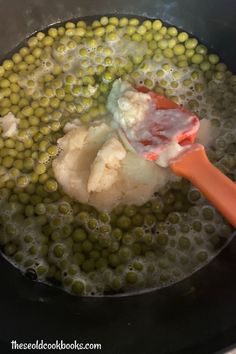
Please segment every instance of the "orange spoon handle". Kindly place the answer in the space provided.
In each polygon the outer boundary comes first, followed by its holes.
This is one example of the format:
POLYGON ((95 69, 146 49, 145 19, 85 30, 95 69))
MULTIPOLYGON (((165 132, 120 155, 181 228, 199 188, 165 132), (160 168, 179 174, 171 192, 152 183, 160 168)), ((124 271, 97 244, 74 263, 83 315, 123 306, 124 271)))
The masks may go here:
POLYGON ((219 211, 224 216, 226 220, 236 228, 236 184, 227 177, 218 169, 212 165, 208 159, 203 146, 199 144, 196 144, 189 150, 180 155, 177 159, 172 161, 170 165, 171 170, 176 174, 185 178, 191 181, 219 211))

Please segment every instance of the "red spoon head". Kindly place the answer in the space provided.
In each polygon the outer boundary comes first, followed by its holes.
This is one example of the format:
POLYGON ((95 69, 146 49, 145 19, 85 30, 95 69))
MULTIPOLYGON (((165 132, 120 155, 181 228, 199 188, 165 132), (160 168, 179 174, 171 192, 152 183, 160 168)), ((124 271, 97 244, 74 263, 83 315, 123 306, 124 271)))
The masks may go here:
POLYGON ((140 92, 147 93, 152 99, 156 108, 156 118, 149 121, 148 116, 145 127, 150 134, 151 138, 138 140, 138 142, 144 147, 143 152, 139 151, 146 159, 152 160, 156 160, 160 153, 168 143, 174 140, 181 145, 193 144, 195 140, 200 124, 198 117, 180 105, 159 94, 154 92, 143 86, 135 88, 140 92), (161 113, 161 118, 159 114, 159 113, 161 113))

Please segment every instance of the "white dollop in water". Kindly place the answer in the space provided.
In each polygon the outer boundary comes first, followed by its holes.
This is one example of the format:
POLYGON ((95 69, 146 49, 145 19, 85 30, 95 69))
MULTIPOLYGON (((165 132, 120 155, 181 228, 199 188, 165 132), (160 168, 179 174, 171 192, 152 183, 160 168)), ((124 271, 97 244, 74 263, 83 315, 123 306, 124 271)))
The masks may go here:
POLYGON ((155 109, 155 107, 150 96, 144 93, 139 92, 134 88, 127 82, 117 79, 113 84, 112 88, 108 97, 107 107, 112 114, 112 119, 117 125, 117 126, 122 128, 127 135, 129 139, 135 138, 135 127, 144 120, 144 118, 152 113, 155 109))
POLYGON ((0 117, 0 125, 2 126, 3 130, 2 137, 7 138, 14 136, 18 131, 18 121, 19 121, 10 111, 8 114, 3 117, 0 117))
POLYGON ((95 207, 99 210, 104 210, 109 211, 118 205, 132 204, 137 205, 141 205, 151 199, 154 193, 161 189, 168 181, 178 179, 169 170, 158 167, 155 163, 144 159, 134 152, 129 151, 122 143, 111 126, 101 121, 99 123, 92 125, 88 128, 82 126, 73 128, 57 141, 61 151, 58 157, 54 160, 52 164, 55 176, 57 180, 67 194, 74 199, 82 203, 86 203, 95 207))

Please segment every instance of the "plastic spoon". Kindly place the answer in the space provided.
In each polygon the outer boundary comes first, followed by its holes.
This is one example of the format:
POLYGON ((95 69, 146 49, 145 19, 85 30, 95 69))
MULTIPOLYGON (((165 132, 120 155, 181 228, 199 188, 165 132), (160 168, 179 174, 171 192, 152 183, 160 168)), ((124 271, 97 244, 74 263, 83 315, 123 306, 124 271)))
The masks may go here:
MULTIPOLYGON (((231 224, 236 228, 236 184, 226 176, 209 161, 205 152, 204 145, 194 143, 199 126, 199 118, 181 106, 163 96, 151 91, 144 87, 138 87, 137 90, 141 92, 148 93, 152 98, 157 110, 168 110, 177 109, 185 114, 185 115, 191 123, 185 130, 179 131, 175 138, 180 145, 187 146, 186 150, 181 151, 177 156, 169 161, 169 167, 175 174, 183 177, 191 181, 220 212, 225 218, 231 224)), ((166 130, 163 135, 163 127, 158 126, 153 128, 151 132, 155 131, 154 136, 163 142, 157 145, 145 140, 139 140, 138 142, 141 147, 138 152, 144 157, 149 160, 156 161, 166 143, 166 130)), ((165 129, 171 129, 171 119, 165 119, 165 129)), ((128 142, 136 148, 131 140, 128 142)), ((150 131, 150 126, 144 127, 150 131)))

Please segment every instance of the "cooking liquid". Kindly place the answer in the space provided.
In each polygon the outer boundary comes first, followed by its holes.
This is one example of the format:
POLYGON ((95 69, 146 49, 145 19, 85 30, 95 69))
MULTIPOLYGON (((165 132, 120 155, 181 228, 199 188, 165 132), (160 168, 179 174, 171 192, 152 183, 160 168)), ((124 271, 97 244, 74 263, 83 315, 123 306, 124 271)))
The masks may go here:
MULTIPOLYGON (((194 206, 190 212, 176 212, 177 224, 167 219, 154 226, 145 221, 141 227, 136 227, 143 230, 146 235, 150 234, 154 237, 164 233, 169 233, 169 240, 163 252, 160 245, 160 253, 153 259, 153 254, 147 254, 145 259, 142 255, 137 255, 134 260, 144 265, 142 271, 136 269, 132 262, 124 266, 128 269, 139 274, 143 282, 138 283, 136 287, 131 285, 121 291, 127 294, 165 286, 182 279, 207 262, 215 256, 221 246, 214 248, 212 239, 218 235, 216 229, 211 235, 205 231, 205 227, 209 225, 218 229, 222 236, 221 227, 227 227, 212 208, 214 217, 211 221, 204 219, 203 213, 207 205, 205 200, 201 197, 196 202, 190 196, 195 189, 191 187, 189 193, 189 199, 194 206), (181 249, 179 245, 180 239, 183 235, 192 241, 189 249, 181 249), (196 260, 197 252, 206 252, 209 257, 200 262, 196 260), (201 235, 193 226, 196 221, 200 221, 202 226, 201 235), (186 216, 189 224, 189 230, 183 230, 183 223, 186 223, 186 216)), ((139 74, 135 79, 128 77, 135 84, 143 84, 146 77, 153 79, 154 84, 159 83, 155 72, 168 62, 171 69, 166 70, 162 79, 169 84, 177 82, 173 75, 177 71, 180 75, 179 86, 175 88, 175 94, 179 97, 182 104, 186 105, 191 99, 195 99, 198 103, 197 113, 202 117, 207 114, 208 119, 220 119, 222 115, 217 112, 214 113, 213 104, 205 102, 209 91, 221 95, 223 87, 221 83, 217 82, 208 89, 203 77, 199 74, 199 78, 195 80, 192 89, 183 85, 184 80, 190 77, 196 68, 179 68, 164 57, 158 62, 150 58, 144 64, 149 66, 148 72, 143 69, 141 64, 135 69, 139 74), (198 92, 199 86, 195 85, 205 85, 202 93, 198 92)), ((1 194, 0 198, 1 206, 1 217, 3 221, 3 237, 6 228, 10 226, 20 231, 17 242, 22 245, 21 251, 28 264, 20 263, 13 257, 7 257, 13 264, 24 272, 29 269, 37 270, 40 265, 48 269, 48 259, 38 254, 29 253, 34 245, 37 250, 42 246, 40 242, 43 237, 40 224, 37 215, 24 219, 24 223, 15 218, 16 212, 6 200, 6 196, 1 194), (32 240, 29 244, 24 241, 22 235, 31 236, 32 240)), ((30 74, 22 75, 22 90, 29 89, 28 94, 32 95, 37 91, 39 98, 45 96, 41 78, 55 66, 59 64, 65 72, 75 74, 80 59, 79 50, 87 46, 78 44, 77 49, 67 49, 65 53, 59 54, 57 47, 53 46, 51 55, 42 60, 38 69, 30 74), (28 80, 33 80, 36 84, 34 88, 26 87, 28 80)), ((143 56, 147 53, 148 42, 138 43, 121 37, 118 41, 107 43, 112 49, 112 58, 121 60, 121 66, 127 63, 129 55, 143 56)), ((75 274, 73 279, 84 280, 87 285, 85 295, 103 295, 107 285, 112 277, 114 269, 108 269, 93 274, 93 278, 81 271, 75 274)), ((47 217, 52 226, 55 221, 60 222, 60 228, 68 225, 72 212, 66 215, 58 214, 56 208, 60 206, 60 201, 52 203, 47 211, 47 217)), ((88 47, 88 53, 96 53, 87 59, 90 66, 96 68, 97 64, 96 59, 102 63, 104 59, 104 54, 99 54, 97 49, 88 47)), ((229 134, 233 132, 230 127, 222 126, 220 128, 222 138, 229 144, 234 142, 234 137, 229 138, 229 134)), ((70 283, 63 282, 69 277, 66 268, 61 276, 64 290, 71 292, 70 283)), ((48 255, 51 265, 59 267, 59 261, 50 250, 48 255)), ((38 273, 38 281, 48 282, 49 277, 44 273, 38 273)), ((97 89, 97 86, 88 87, 87 95, 92 96, 97 89)), ((155 145, 161 143, 160 136, 160 131, 156 130, 155 145)), ((65 117, 69 122, 71 114, 76 114, 71 106, 72 112, 66 111, 65 117)), ((77 95, 75 103, 79 105, 81 93, 77 95)), ((217 159, 220 164, 224 158, 224 154, 217 159)), ((99 220, 97 228, 105 225, 99 220)), ((67 46, 69 38, 62 44, 67 46)), ((228 234, 224 241, 230 239, 228 234)), ((57 109, 62 113, 63 109, 57 109)), ((213 242, 218 245, 217 240, 213 242)), ((89 22, 94 19, 89 18, 89 22)), ((113 237, 111 241, 116 241, 113 237)), ((13 241, 15 237, 11 236, 13 241)))

